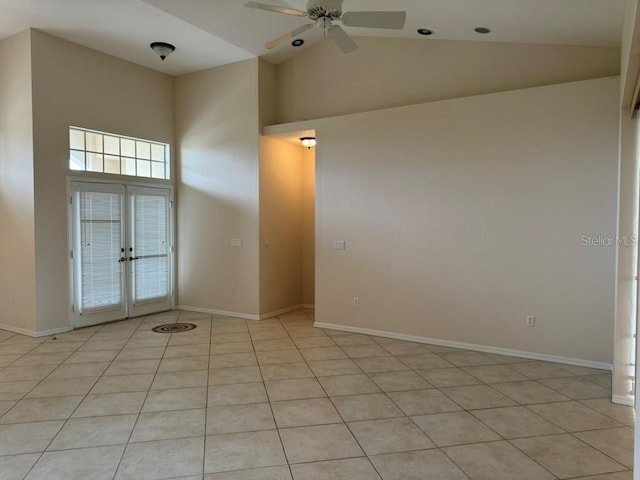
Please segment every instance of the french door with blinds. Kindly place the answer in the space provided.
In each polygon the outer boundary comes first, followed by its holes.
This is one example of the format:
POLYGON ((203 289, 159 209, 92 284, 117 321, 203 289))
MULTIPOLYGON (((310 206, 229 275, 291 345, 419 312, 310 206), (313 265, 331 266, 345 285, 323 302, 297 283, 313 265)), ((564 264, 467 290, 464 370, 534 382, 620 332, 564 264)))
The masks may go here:
POLYGON ((73 324, 77 328, 171 309, 172 298, 171 191, 166 188, 80 182, 71 182, 73 280, 73 324))

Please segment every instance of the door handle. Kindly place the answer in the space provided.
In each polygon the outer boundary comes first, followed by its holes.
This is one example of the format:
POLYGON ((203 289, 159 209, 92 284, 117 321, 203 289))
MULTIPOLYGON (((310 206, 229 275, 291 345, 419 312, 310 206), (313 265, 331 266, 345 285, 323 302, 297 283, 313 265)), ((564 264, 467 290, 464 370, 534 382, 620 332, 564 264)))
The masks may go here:
POLYGON ((133 261, 139 259, 139 257, 135 257, 131 256, 130 258, 129 256, 129 261, 133 261))
POLYGON ((120 263, 121 263, 126 261, 126 257, 122 257, 117 261, 120 263))

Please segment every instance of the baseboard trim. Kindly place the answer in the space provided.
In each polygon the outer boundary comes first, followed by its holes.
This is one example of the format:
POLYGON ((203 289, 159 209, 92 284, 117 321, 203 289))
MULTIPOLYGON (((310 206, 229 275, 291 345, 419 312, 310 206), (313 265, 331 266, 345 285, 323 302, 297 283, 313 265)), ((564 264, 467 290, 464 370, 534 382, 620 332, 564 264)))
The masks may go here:
POLYGON ((632 395, 612 395, 612 402, 618 404, 619 404, 630 406, 634 406, 635 404, 635 397, 632 395))
POLYGON ((315 309, 315 304, 304 304, 301 306, 305 309, 315 309))
POLYGON ((48 336, 71 331, 73 329, 70 327, 60 327, 60 328, 43 331, 35 331, 13 326, 4 324, 0 324, 0 329, 23 335, 24 335, 36 338, 48 336))
POLYGON ((214 314, 250 320, 263 320, 294 311, 302 309, 304 305, 296 305, 288 307, 275 311, 260 315, 229 311, 196 307, 184 305, 179 305, 174 308, 180 310, 203 313, 214 314))
POLYGON ((314 322, 314 326, 323 328, 395 339, 436 345, 475 351, 523 358, 527 359, 547 361, 564 364, 612 371, 612 364, 567 357, 523 351, 461 342, 424 337, 364 328, 340 325, 321 322, 314 322))

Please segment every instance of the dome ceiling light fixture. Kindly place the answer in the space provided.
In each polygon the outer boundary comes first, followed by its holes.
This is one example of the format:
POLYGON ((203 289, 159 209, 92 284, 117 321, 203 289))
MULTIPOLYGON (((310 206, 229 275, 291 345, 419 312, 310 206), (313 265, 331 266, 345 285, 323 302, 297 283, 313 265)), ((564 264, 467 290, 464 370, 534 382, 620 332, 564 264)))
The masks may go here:
POLYGON ((302 145, 308 149, 310 149, 313 147, 315 147, 317 142, 315 137, 312 137, 309 136, 305 137, 301 137, 300 140, 302 143, 302 145))
POLYGON ((150 48, 160 57, 163 62, 168 55, 172 53, 177 48, 173 45, 165 42, 154 42, 150 44, 150 48))
POLYGON ((486 27, 478 27, 474 28, 474 31, 481 34, 486 34, 491 33, 491 29, 486 27))
POLYGON ((419 28, 417 31, 420 35, 429 36, 433 34, 434 32, 431 30, 427 28, 419 28))

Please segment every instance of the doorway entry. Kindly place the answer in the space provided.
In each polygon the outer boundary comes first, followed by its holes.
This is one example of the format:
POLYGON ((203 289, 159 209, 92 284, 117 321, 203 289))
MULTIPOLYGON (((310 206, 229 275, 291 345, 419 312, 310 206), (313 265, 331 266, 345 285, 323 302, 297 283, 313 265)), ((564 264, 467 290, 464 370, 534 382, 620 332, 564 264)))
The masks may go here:
POLYGON ((154 187, 109 183, 71 182, 71 220, 73 297, 72 301, 73 327, 78 328, 126 318, 140 316, 171 309, 173 284, 172 252, 171 189, 166 187, 154 187))

